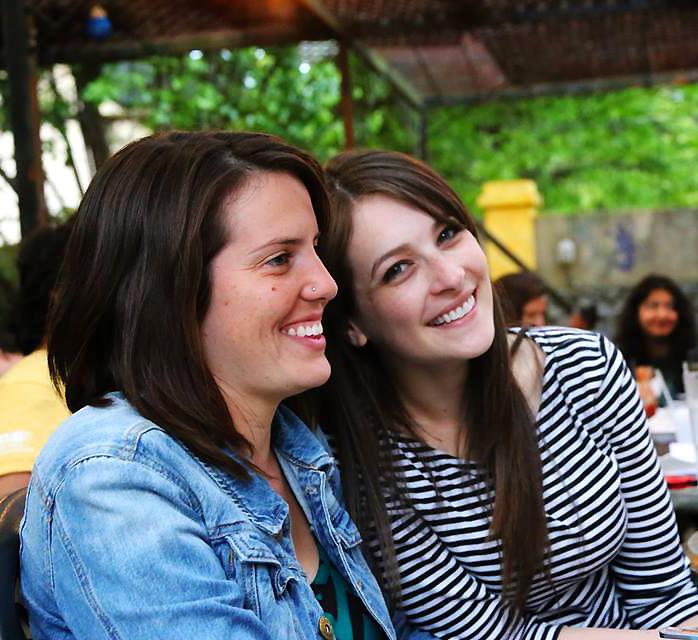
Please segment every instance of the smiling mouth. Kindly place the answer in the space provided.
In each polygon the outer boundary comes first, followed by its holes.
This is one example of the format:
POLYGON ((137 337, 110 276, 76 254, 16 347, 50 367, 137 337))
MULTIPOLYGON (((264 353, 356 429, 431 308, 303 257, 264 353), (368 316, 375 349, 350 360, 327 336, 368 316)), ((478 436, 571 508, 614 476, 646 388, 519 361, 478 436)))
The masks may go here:
POLYGON ((301 325, 282 330, 283 333, 293 337, 301 337, 318 338, 323 335, 323 328, 321 322, 317 322, 307 325, 301 325))
POLYGON ((439 326, 453 322, 462 318, 468 314, 475 307, 475 299, 474 294, 471 294, 463 304, 435 318, 435 319, 428 323, 429 326, 439 326))

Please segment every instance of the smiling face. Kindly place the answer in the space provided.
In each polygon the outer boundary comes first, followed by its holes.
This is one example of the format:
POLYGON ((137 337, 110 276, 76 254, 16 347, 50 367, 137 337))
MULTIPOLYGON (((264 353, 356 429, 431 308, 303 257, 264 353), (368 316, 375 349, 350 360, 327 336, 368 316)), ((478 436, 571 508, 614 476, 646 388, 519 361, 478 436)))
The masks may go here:
POLYGON ((252 176, 244 187, 225 202, 222 214, 229 240, 210 264, 211 301, 201 326, 201 332, 205 358, 214 378, 225 395, 240 399, 261 399, 276 403, 287 397, 324 383, 330 375, 321 323, 324 306, 337 294, 336 285, 316 254, 317 222, 308 192, 298 179, 283 173, 257 173, 252 176))
POLYGON ((678 313, 675 307, 673 296, 670 292, 664 289, 653 289, 638 307, 638 322, 643 332, 650 338, 666 338, 670 336, 676 328, 678 323, 678 313))
POLYGON ((348 256, 354 275, 356 310, 351 337, 356 346, 370 340, 380 350, 385 361, 399 367, 414 365, 430 367, 447 363, 460 363, 483 354, 492 344, 494 333, 492 292, 485 255, 474 237, 469 231, 445 224, 400 201, 380 195, 370 195, 359 199, 354 208, 352 217, 353 231, 348 249, 348 256))

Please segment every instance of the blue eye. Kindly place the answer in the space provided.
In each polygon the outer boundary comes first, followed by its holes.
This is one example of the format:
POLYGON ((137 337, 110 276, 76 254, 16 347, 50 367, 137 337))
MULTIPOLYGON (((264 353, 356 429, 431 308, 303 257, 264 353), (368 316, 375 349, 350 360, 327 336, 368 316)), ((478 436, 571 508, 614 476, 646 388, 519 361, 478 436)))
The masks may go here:
POLYGON ((387 269, 382 278, 383 283, 388 283, 390 282, 405 271, 409 265, 408 262, 403 260, 392 265, 387 269))
POLYGON ((265 264, 272 267, 279 267, 287 265, 290 259, 290 254, 286 253, 282 253, 269 259, 265 264))
POLYGON ((452 239, 461 232, 462 229, 454 226, 445 226, 440 232, 437 238, 437 244, 442 244, 452 239))

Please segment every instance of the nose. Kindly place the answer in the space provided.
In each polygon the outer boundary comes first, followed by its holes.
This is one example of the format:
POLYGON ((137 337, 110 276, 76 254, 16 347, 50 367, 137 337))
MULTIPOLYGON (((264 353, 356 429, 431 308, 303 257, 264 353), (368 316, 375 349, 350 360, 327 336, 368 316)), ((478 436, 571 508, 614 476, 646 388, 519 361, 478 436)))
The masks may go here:
POLYGON ((433 293, 438 293, 449 290, 458 290, 462 288, 465 275, 465 270, 452 256, 441 254, 432 257, 430 261, 430 270, 431 276, 430 291, 433 293))
POLYGON ((323 300, 327 302, 332 299, 337 295, 338 289, 336 283, 319 257, 315 256, 313 263, 309 271, 305 286, 302 293, 304 298, 308 300, 323 300))

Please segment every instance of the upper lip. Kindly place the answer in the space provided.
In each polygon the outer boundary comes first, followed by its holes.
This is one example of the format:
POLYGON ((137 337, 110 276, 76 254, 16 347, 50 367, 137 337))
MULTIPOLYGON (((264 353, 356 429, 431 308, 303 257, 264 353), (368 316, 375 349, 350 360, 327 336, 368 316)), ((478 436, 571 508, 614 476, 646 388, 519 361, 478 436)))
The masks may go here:
POLYGON ((462 295, 461 295, 457 301, 453 303, 449 303, 449 306, 445 307, 435 315, 426 324, 431 324, 436 321, 439 317, 448 313, 465 304, 465 303, 470 297, 475 295, 477 289, 474 289, 462 295))
POLYGON ((297 325, 314 324, 322 321, 322 314, 315 314, 308 316, 291 321, 286 323, 280 329, 286 329, 297 325))

